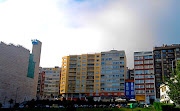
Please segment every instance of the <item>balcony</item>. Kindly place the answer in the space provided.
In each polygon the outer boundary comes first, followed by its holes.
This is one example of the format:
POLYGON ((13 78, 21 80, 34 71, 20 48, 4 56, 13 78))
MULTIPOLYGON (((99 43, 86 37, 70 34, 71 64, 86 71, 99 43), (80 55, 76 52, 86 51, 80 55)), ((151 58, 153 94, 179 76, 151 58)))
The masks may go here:
POLYGON ((94 84, 94 82, 90 81, 85 82, 88 84, 94 84))
POLYGON ((76 70, 74 69, 69 69, 69 72, 76 72, 76 70))
POLYGON ((94 80, 94 77, 87 77, 87 80, 94 80))
POLYGON ((75 61, 70 61, 70 65, 73 64, 77 64, 77 62, 75 61))
POLYGON ((87 76, 94 76, 94 73, 87 73, 87 76))
POLYGON ((94 67, 94 63, 93 65, 87 65, 87 67, 94 67))

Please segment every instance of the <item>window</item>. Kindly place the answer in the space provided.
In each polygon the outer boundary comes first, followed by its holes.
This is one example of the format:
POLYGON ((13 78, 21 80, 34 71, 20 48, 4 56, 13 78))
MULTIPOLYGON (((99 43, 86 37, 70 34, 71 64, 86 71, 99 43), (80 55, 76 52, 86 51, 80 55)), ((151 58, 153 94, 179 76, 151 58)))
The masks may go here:
POLYGON ((81 83, 85 83, 84 79, 83 81, 82 79, 81 83))
POLYGON ((86 89, 81 89, 82 92, 86 91, 84 90, 86 89))
POLYGON ((83 67, 87 66, 85 65, 87 64, 82 64, 83 67))
POLYGON ((80 85, 76 85, 76 87, 80 87, 80 85))
POLYGON ((80 79, 80 77, 77 77, 77 79, 80 79))
POLYGON ((99 63, 96 63, 96 66, 99 66, 99 63))
POLYGON ((82 71, 85 71, 86 69, 87 68, 82 68, 82 71))
POLYGON ((85 72, 82 72, 82 75, 85 75, 85 72))
POLYGON ((96 80, 97 84, 99 81, 100 80, 96 80))
POLYGON ((100 59, 95 60, 98 62, 99 60, 100 59))
POLYGON ((86 59, 86 56, 83 56, 83 59, 86 59))
POLYGON ((101 65, 105 65, 105 62, 101 62, 101 65))
POLYGON ((86 63, 86 60, 82 60, 82 63, 86 63))
POLYGON ((99 78, 99 76, 96 76, 96 78, 99 78))
POLYGON ((81 67, 81 65, 77 65, 77 67, 81 67))
POLYGON ((126 90, 129 90, 129 87, 126 87, 126 90))
POLYGON ((79 63, 81 63, 81 61, 76 62, 79 63))
POLYGON ((99 57, 99 55, 98 55, 95 57, 99 57))
POLYGON ((99 74, 99 71, 96 71, 96 74, 99 74))
POLYGON ((85 79, 85 76, 82 76, 82 79, 85 79))
POLYGON ((81 57, 78 57, 78 59, 81 59, 81 57))
POLYGON ((99 87, 99 84, 96 84, 96 87, 99 87))
POLYGON ((127 90, 126 95, 129 95, 129 92, 127 90))
POLYGON ((77 69, 77 71, 81 71, 81 69, 77 69))
POLYGON ((131 91, 131 95, 134 95, 134 91, 131 91))
POLYGON ((80 81, 76 81, 76 83, 80 83, 80 81))

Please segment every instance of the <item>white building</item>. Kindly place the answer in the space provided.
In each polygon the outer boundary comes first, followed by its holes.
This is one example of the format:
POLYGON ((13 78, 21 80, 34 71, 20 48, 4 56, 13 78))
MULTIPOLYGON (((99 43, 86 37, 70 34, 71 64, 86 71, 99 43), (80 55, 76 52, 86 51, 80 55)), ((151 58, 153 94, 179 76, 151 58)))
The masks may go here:
POLYGON ((170 98, 167 93, 169 90, 168 86, 164 84, 161 84, 160 87, 160 102, 163 103, 174 103, 170 98))
POLYGON ((39 70, 39 66, 41 50, 41 42, 37 40, 33 40, 35 41, 32 41, 33 45, 32 53, 30 53, 30 51, 21 46, 16 46, 12 44, 8 45, 2 42, 0 42, 0 103, 2 103, 4 107, 9 107, 9 100, 12 99, 14 100, 14 103, 20 103, 24 101, 28 101, 34 99, 36 99, 37 88, 38 76, 39 70))
POLYGON ((39 75, 38 88, 37 92, 39 99, 47 99, 52 100, 57 99, 59 95, 60 83, 60 74, 61 68, 59 67, 55 67, 53 68, 40 68, 39 71, 39 75))

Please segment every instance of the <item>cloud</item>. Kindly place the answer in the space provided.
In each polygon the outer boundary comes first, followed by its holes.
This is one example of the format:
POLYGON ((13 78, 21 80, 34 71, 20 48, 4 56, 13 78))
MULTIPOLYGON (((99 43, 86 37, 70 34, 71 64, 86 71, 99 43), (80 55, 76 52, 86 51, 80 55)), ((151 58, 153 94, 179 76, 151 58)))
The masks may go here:
POLYGON ((133 51, 152 50, 153 46, 158 42, 157 38, 156 25, 159 21, 159 17, 161 19, 167 15, 168 9, 174 5, 170 1, 157 0, 159 1, 153 0, 149 1, 135 0, 134 1, 128 0, 85 0, 81 1, 71 0, 25 0, 8 0, 5 2, 0 4, 0 29, 1 31, 0 36, 4 38, 0 39, 3 41, 21 44, 31 50, 30 40, 35 38, 42 41, 42 47, 41 66, 45 67, 48 66, 61 65, 61 58, 68 55, 94 52, 98 52, 105 51, 113 49, 121 50, 125 50, 128 58, 128 66, 133 67, 133 51))

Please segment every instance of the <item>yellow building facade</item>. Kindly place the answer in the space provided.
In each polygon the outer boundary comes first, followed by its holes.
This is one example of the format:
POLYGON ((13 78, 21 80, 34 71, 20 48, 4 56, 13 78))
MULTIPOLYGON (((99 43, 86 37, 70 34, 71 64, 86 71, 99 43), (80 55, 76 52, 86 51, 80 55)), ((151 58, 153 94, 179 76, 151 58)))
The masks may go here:
POLYGON ((60 89, 60 93, 64 98, 72 100, 75 98, 84 98, 85 100, 85 95, 89 94, 89 93, 93 94, 94 93, 100 93, 100 89, 101 69, 101 53, 96 53, 98 54, 91 54, 77 55, 73 55, 67 56, 62 58, 62 63, 61 76, 60 89))

